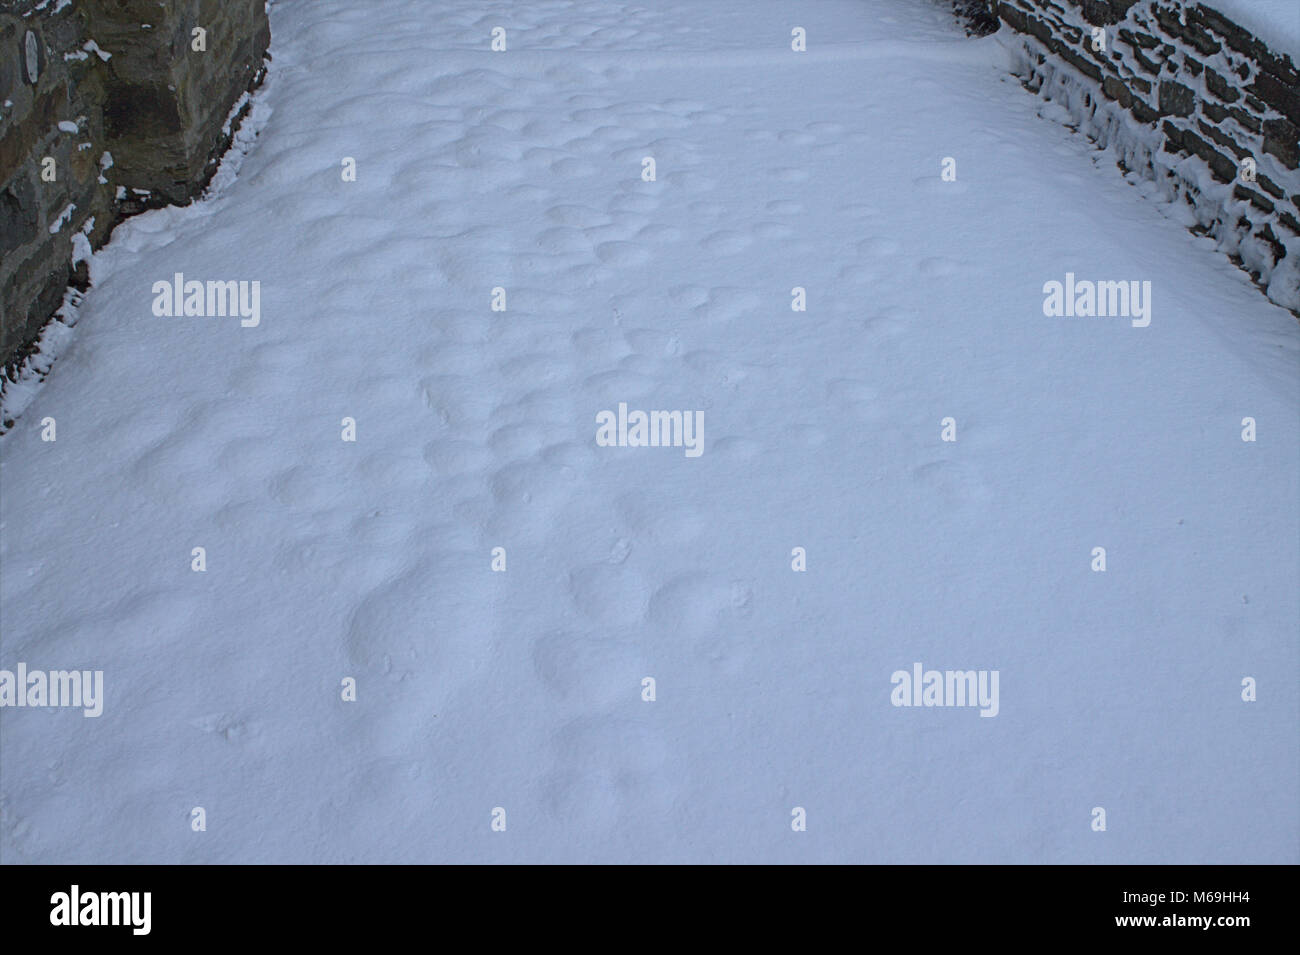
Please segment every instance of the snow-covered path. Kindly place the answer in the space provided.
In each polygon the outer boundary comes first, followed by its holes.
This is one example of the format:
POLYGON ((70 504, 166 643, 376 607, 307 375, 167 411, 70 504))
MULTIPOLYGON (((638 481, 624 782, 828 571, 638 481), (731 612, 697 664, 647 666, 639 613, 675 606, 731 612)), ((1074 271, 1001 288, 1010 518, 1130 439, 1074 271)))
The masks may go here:
POLYGON ((1203 241, 1186 233, 1006 76, 999 41, 964 39, 941 7, 907 0, 553 0, 279 1, 272 10, 274 65, 255 114, 262 132, 238 172, 211 201, 131 219, 100 254, 75 339, 0 450, 0 667, 103 669, 105 712, 0 709, 0 857, 4 862, 669 861, 1300 862, 1299 652, 1300 610, 1300 326, 1203 241), (1000 671, 999 711, 891 706, 891 674, 925 668, 1000 671), (152 284, 173 278, 260 281, 262 320, 154 316, 152 284), (703 411, 704 449, 597 447, 596 414, 628 408, 703 411), (1150 280, 1152 319, 1045 317, 1044 282, 1150 280), (1258 680, 1258 702, 1242 702, 1242 678, 1258 680), (808 52, 791 51, 793 27, 807 29, 808 52), (943 157, 957 159, 957 182, 940 180, 943 157), (40 440, 43 418, 57 419, 57 441, 40 440), (341 700, 343 678, 357 679, 357 702, 341 700))

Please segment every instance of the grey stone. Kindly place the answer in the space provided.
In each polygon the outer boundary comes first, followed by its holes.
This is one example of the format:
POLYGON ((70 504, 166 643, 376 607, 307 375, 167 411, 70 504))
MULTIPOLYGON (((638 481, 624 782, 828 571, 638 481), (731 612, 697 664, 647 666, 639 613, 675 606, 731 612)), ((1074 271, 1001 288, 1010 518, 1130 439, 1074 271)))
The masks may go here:
POLYGON ((1289 168, 1294 169, 1300 167, 1300 129, 1286 119, 1274 119, 1263 122, 1263 149, 1276 157, 1289 168))
POLYGON ((1238 183, 1234 188, 1233 193, 1234 197, 1246 201, 1248 201, 1262 212, 1270 213, 1275 210, 1274 204, 1265 197, 1254 191, 1238 183))
POLYGON ((1103 82, 1103 92, 1110 98, 1117 101, 1125 108, 1129 108, 1132 102, 1132 94, 1124 83, 1114 76, 1106 76, 1103 82))
POLYGON ((1156 38, 1147 33, 1139 32, 1135 33, 1125 28, 1121 28, 1118 32, 1119 37, 1131 46, 1142 49, 1154 49, 1160 45, 1160 41, 1156 38))
POLYGON ((39 223, 38 210, 34 187, 26 176, 16 176, 0 193, 0 255, 7 255, 37 237, 39 223))
POLYGON ((1153 123, 1159 118, 1160 113, 1151 107, 1139 97, 1134 96, 1130 107, 1130 111, 1137 120, 1142 123, 1153 123))
POLYGON ((1285 199, 1285 192, 1279 187, 1273 181, 1263 174, 1257 174, 1257 184, 1265 191, 1277 199, 1285 199))
POLYGON ((1205 76, 1207 88, 1220 99, 1226 102, 1235 102, 1241 98, 1241 93, 1229 83, 1227 79, 1210 67, 1206 72, 1205 76))
POLYGON ((1251 151, 1241 146, 1231 137, 1216 127, 1198 118, 1197 125, 1201 132, 1220 146, 1227 149, 1240 159, 1251 155, 1251 151))
POLYGON ((1300 87, 1289 85, 1267 72, 1260 72, 1247 90, 1263 102, 1280 112, 1294 123, 1300 124, 1300 87))
POLYGON ((12 104, 0 116, 0 364, 10 366, 61 303, 67 282, 84 280, 85 274, 70 271, 71 236, 94 218, 91 244, 102 245, 115 223, 141 205, 188 201, 203 189, 232 133, 223 127, 234 101, 260 81, 270 33, 263 0, 119 0, 66 4, 54 13, 48 0, 8 0, 0 10, 0 94, 12 104), (196 24, 207 29, 207 51, 200 53, 190 48, 190 28, 196 24), (58 179, 51 183, 40 180, 40 160, 47 155, 57 160, 58 179), (117 186, 148 191, 144 203, 117 201, 117 186), (51 235, 47 226, 70 204, 76 204, 71 220, 51 235), (92 36, 112 59, 77 55, 92 36), (107 150, 115 161, 100 184, 99 157, 107 150), (74 136, 59 130, 59 122, 76 119, 80 127, 74 136))
POLYGON ((1188 116, 1192 113, 1195 107, 1196 98, 1193 90, 1183 84, 1170 80, 1162 80, 1159 85, 1158 94, 1158 106, 1162 115, 1188 116))
POLYGON ((1190 152, 1206 161, 1210 168, 1212 175, 1221 182, 1230 183, 1237 177, 1238 168, 1236 163, 1213 148, 1210 144, 1190 130, 1183 130, 1181 136, 1184 147, 1190 152))
POLYGON ((29 84, 34 85, 38 82, 41 71, 42 51, 43 45, 38 34, 34 31, 28 30, 24 37, 23 60, 25 78, 29 84))

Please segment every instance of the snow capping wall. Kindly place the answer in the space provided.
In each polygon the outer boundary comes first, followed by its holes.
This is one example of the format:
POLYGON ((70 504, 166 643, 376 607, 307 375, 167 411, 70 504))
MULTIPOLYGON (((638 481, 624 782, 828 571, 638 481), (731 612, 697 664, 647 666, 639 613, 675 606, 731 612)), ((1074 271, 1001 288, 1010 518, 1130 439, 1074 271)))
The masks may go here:
POLYGON ((1015 31, 1009 44, 1014 70, 1027 89, 1063 107, 1075 125, 1102 148, 1113 150, 1122 169, 1154 182, 1165 199, 1186 205, 1192 230, 1214 237, 1220 248, 1252 275, 1270 299, 1300 315, 1300 75, 1291 59, 1203 3, 1178 0, 991 0, 991 10, 1015 31), (1093 28, 1104 29, 1105 50, 1094 49, 1093 28))
POLYGON ((89 279, 84 261, 123 217, 157 206, 188 202, 201 193, 233 137, 231 109, 263 78, 270 35, 264 0, 116 0, 112 3, 72 3, 67 0, 12 0, 0 5, 0 367, 0 393, 14 381, 22 361, 34 359, 41 334, 65 305, 69 285, 83 289, 89 279), (196 44, 195 29, 204 31, 196 44))

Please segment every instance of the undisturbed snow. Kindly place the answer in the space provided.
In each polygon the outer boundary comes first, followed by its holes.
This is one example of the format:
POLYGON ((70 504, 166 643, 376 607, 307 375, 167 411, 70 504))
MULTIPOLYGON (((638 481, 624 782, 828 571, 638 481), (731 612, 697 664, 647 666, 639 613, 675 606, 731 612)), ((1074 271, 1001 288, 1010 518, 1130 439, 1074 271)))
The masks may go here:
POLYGON ((261 135, 209 201, 132 218, 93 259, 95 279, 71 341, 0 450, 0 667, 103 669, 107 700, 99 719, 72 710, 0 709, 0 857, 5 862, 710 861, 1300 862, 1300 764, 1296 748, 1300 554, 1300 327, 1206 242, 1192 237, 1016 84, 998 41, 964 39, 942 7, 903 0, 555 2, 281 1, 273 7, 274 63, 252 117, 261 135), (1000 671, 1000 712, 891 706, 892 672, 924 667, 1000 671), (151 285, 180 271, 189 279, 260 280, 262 320, 153 316, 151 285), (596 447, 595 414, 618 407, 704 411, 704 450, 596 447), (1042 286, 1069 271, 1086 280, 1151 280, 1153 319, 1045 317, 1042 286), (790 50, 792 27, 807 28, 809 52, 790 50), (507 29, 508 52, 489 51, 494 26, 507 29), (507 572, 491 572, 491 548, 506 548, 507 572), (958 160, 957 182, 940 181, 944 156, 958 160), (792 548, 807 548, 807 572, 791 571, 792 548), (358 181, 341 181, 342 157, 356 158, 358 181), (1107 548, 1107 572, 1090 571, 1095 546, 1107 548), (807 312, 791 311, 793 287, 807 289, 807 312), (1246 676, 1258 679, 1258 702, 1241 701, 1246 676), (358 680, 357 703, 339 697, 346 676, 358 680), (495 286, 507 289, 507 312, 489 308, 495 286), (190 571, 196 546, 207 548, 207 572, 190 571), (340 440, 342 418, 356 419, 356 443, 340 440), (807 810, 807 832, 791 831, 793 807, 807 810), (656 158, 657 182, 641 181, 644 156, 656 158), (1240 439, 1245 416, 1257 419, 1258 441, 1240 439))

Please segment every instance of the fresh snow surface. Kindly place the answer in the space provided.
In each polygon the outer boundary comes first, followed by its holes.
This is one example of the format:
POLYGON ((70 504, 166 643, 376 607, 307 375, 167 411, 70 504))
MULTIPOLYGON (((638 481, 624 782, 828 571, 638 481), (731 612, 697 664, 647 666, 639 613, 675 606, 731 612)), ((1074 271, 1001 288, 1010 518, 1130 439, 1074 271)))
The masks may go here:
POLYGON ((1223 14, 1240 26, 1249 30, 1266 43, 1275 51, 1290 54, 1293 59, 1300 60, 1300 0, 1199 0, 1202 4, 1223 14))
POLYGON ((1300 555, 1300 327, 1205 240, 1194 238, 1009 77, 999 43, 963 38, 944 6, 903 0, 470 2, 281 0, 273 7, 274 65, 250 117, 261 135, 208 201, 131 218, 92 260, 95 282, 54 370, 0 446, 0 667, 102 669, 105 710, 0 709, 0 857, 5 862, 745 861, 1279 863, 1300 862, 1300 769, 1296 744, 1300 555), (174 276, 261 282, 261 324, 230 317, 155 317, 153 285, 174 276), (596 414, 627 408, 703 411, 704 449, 596 446, 596 414), (999 709, 892 706, 892 674, 934 668, 999 672, 999 709), (1151 281, 1151 319, 1045 316, 1044 283, 1078 279, 1151 281), (792 27, 807 29, 808 52, 790 50, 792 27), (507 52, 489 50, 495 26, 507 29, 507 52), (957 159, 957 182, 940 180, 943 158, 957 159), (507 312, 490 309, 493 287, 507 290, 507 312), (206 572, 191 571, 192 548, 206 548, 206 572), (357 679, 357 702, 341 700, 343 678, 357 679))

